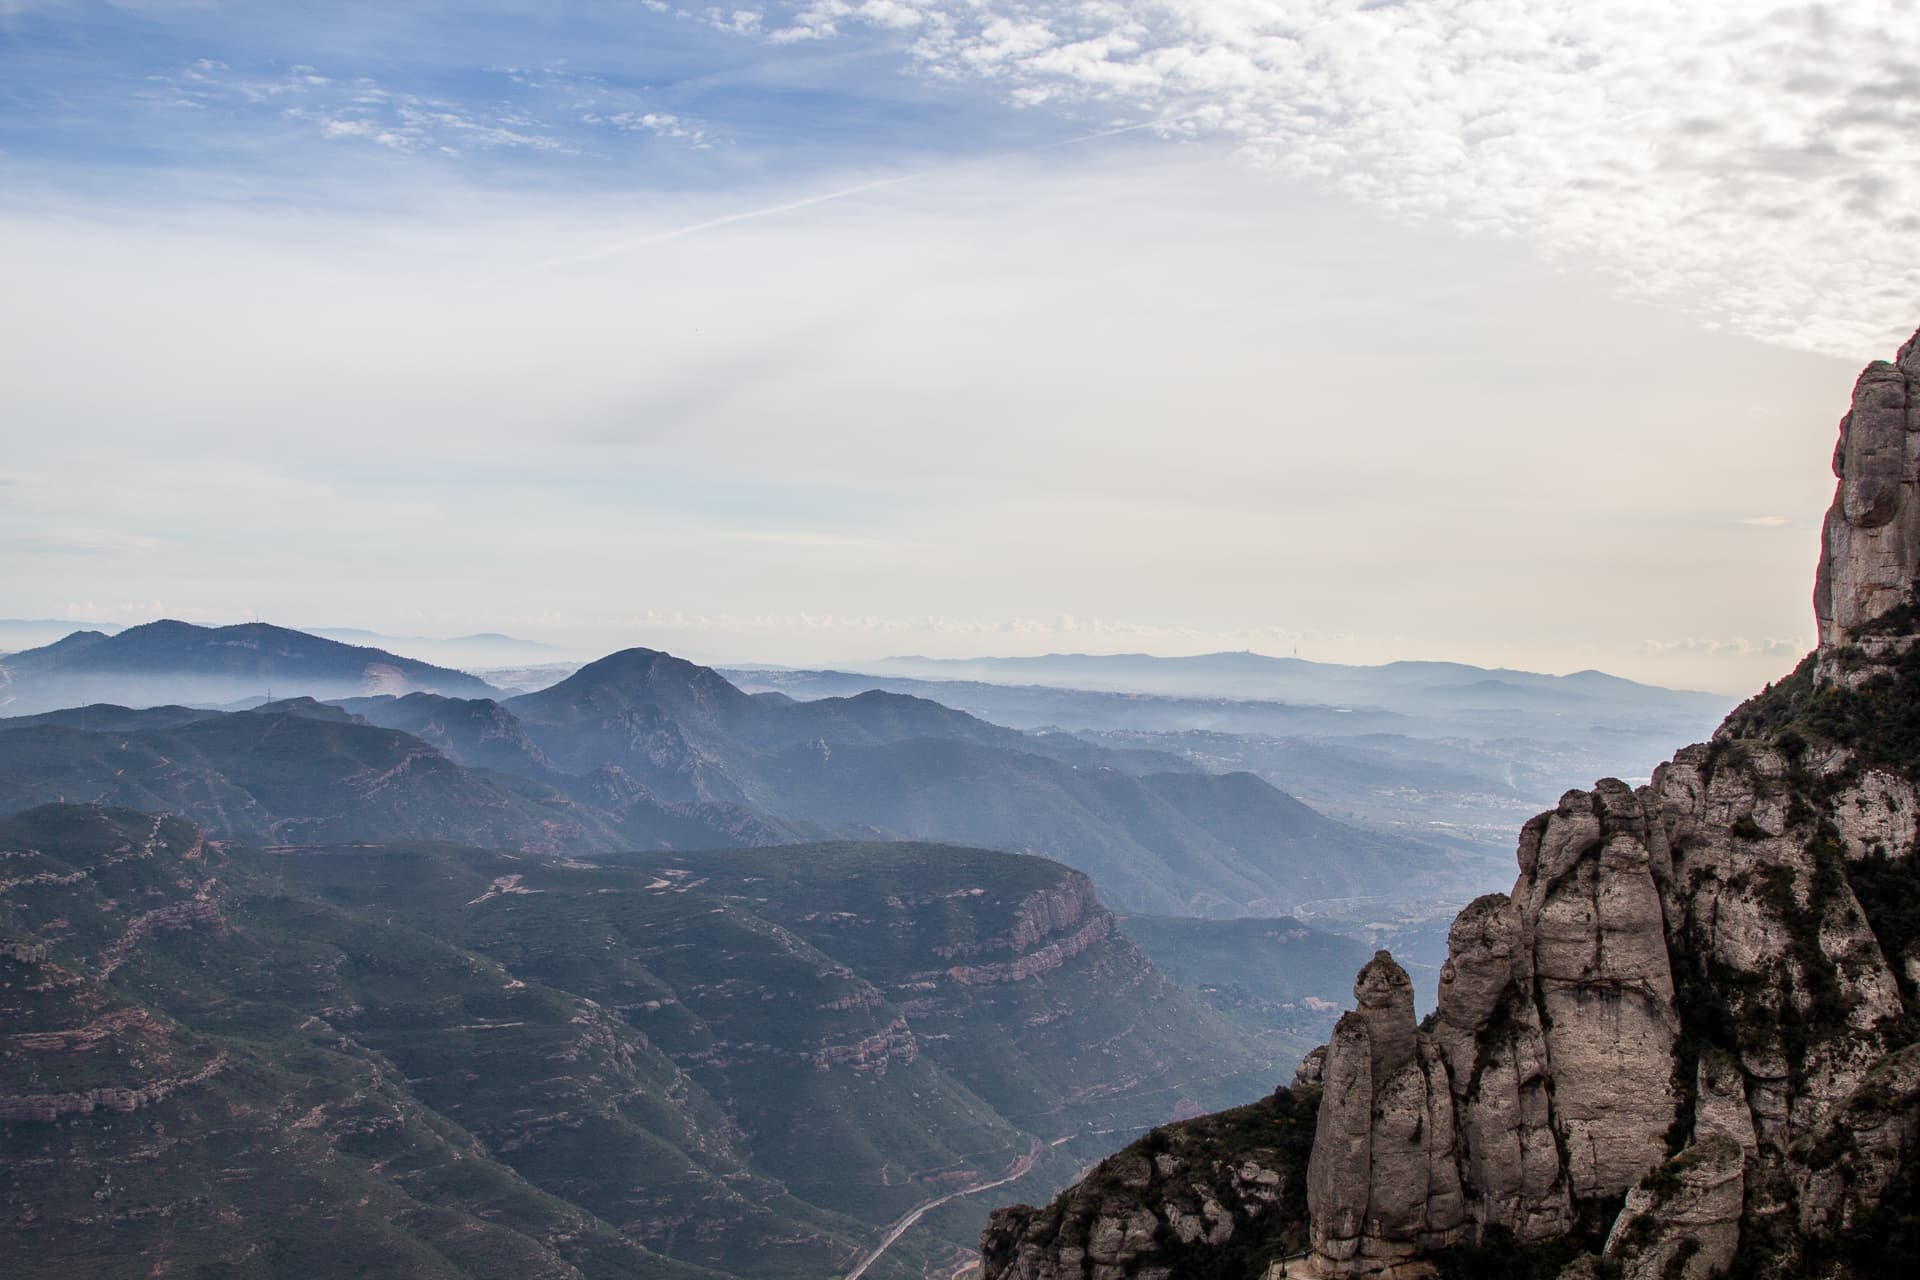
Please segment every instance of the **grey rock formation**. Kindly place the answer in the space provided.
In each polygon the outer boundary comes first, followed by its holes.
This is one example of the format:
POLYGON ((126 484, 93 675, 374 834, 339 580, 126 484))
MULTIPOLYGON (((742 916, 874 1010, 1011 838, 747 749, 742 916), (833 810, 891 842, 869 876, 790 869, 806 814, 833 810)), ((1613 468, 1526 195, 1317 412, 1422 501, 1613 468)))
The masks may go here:
MULTIPOLYGON (((1324 1055, 1325 1094, 1309 1182, 1315 1264, 1321 1275, 1400 1274, 1437 1246, 1500 1227, 1524 1243, 1566 1234, 1582 1206, 1626 1195, 1604 1251, 1630 1277, 1709 1277, 1731 1265, 1743 1223, 1797 1215, 1805 1232, 1841 1230, 1920 1146, 1920 1061, 1895 1052, 1903 1013, 1900 976, 1920 977, 1920 942, 1886 955, 1848 878, 1851 865, 1912 866, 1920 813, 1920 759, 1905 771, 1863 766, 1859 746, 1752 737, 1738 712, 1709 745, 1685 748, 1636 790, 1612 778, 1568 795, 1521 831, 1514 891, 1475 900, 1454 922, 1430 1032, 1415 1033, 1384 954, 1361 971, 1356 1001, 1324 1055), (1424 1119, 1419 1152, 1409 1143, 1415 1111, 1424 1119)), ((1857 385, 1834 465, 1841 482, 1826 528, 1816 599, 1822 638, 1807 688, 1865 689, 1907 649, 1913 628, 1888 611, 1912 602, 1920 549, 1920 334, 1891 363, 1872 364, 1857 385)))
POLYGON ((1306 1188, 1317 1255, 1333 1267, 1379 1273, 1456 1239, 1465 1217, 1456 1135, 1454 1101, 1443 1048, 1416 1030, 1410 979, 1384 950, 1362 969, 1355 983, 1356 1012, 1343 1016, 1325 1053, 1322 1074, 1324 1087, 1306 1188))
POLYGON ((1855 1229, 1862 1212, 1877 1202, 1904 1167, 1910 1167, 1920 1143, 1920 1044, 1890 1054, 1869 1073, 1865 1083, 1837 1110, 1817 1139, 1798 1148, 1803 1176, 1797 1180, 1791 1210, 1804 1236, 1834 1235, 1855 1229))
POLYGON ((1920 490, 1917 486, 1920 435, 1920 333, 1899 350, 1895 363, 1875 361, 1863 371, 1854 389, 1851 408, 1842 420, 1832 468, 1841 483, 1824 525, 1822 557, 1814 591, 1821 649, 1830 649, 1860 638, 1862 628, 1904 601, 1920 573, 1920 490))
MULTIPOLYGON (((1818 1178, 1788 1153, 1818 1140, 1850 1097, 1905 1096, 1906 1077, 1885 1077, 1883 1065, 1903 1009, 1898 981, 1844 873, 1843 862, 1913 848, 1914 795, 1907 781, 1871 771, 1851 780, 1840 756, 1795 766, 1776 749, 1732 740, 1682 751, 1638 791, 1612 780, 1567 796, 1522 831, 1513 894, 1481 897, 1455 919, 1431 1031, 1416 1032, 1388 956, 1376 956, 1356 983, 1357 1012, 1344 1016, 1324 1057, 1325 1091, 1308 1186, 1316 1264, 1323 1275, 1396 1274, 1436 1247, 1501 1226, 1524 1243, 1567 1233, 1580 1203, 1628 1195, 1606 1248, 1629 1276, 1705 1276, 1725 1269, 1737 1245, 1743 1212, 1776 1212, 1801 1200, 1818 1178), (1691 1014, 1737 1028, 1737 1043, 1686 1054, 1676 971, 1689 975, 1691 1014), (1751 1163, 1773 1190, 1748 1196, 1744 1172, 1751 1163), (1817 809, 1803 793, 1843 781, 1817 809), (1892 1082, 1867 1088, 1875 1071, 1892 1082)), ((1915 1143, 1897 1106, 1874 1167, 1884 1183, 1915 1143)))
POLYGON ((1456 919, 1449 936, 1450 958, 1442 970, 1433 1038, 1443 1053, 1456 1100, 1464 1193, 1476 1225, 1505 1224, 1524 1240, 1544 1239, 1564 1232, 1572 1221, 1571 1204, 1551 1121, 1547 1046, 1536 1006, 1524 995, 1534 987, 1532 961, 1519 912, 1508 895, 1488 895, 1475 901, 1456 919))
POLYGON ((1738 1245, 1744 1200, 1745 1157, 1740 1147, 1728 1137, 1716 1136, 1691 1145, 1658 1171, 1659 1176, 1629 1192, 1606 1243, 1605 1256, 1621 1264, 1622 1280, 1703 1280, 1722 1273, 1732 1264, 1738 1245))

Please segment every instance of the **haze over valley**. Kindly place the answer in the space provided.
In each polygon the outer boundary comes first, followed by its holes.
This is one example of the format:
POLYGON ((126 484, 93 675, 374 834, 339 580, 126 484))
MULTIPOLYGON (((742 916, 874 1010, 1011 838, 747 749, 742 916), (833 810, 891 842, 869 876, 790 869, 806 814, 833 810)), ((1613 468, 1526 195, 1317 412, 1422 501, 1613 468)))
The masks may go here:
POLYGON ((423 0, 0 0, 0 1278, 15 1280, 1852 1280, 1920 1274, 1920 621, 1920 75, 1907 45, 1920 1, 744 0, 737 5, 423 0))

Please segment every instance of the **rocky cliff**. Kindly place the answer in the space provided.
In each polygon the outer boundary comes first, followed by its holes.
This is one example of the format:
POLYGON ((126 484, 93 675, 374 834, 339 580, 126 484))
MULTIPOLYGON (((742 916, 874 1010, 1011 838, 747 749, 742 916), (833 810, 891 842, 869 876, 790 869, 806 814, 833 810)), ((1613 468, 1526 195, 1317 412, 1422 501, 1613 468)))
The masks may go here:
MULTIPOLYGON (((1434 1015, 1416 1026, 1409 977, 1384 951, 1365 966, 1329 1045, 1304 1062, 1296 1102, 1319 1105, 1304 1179, 1306 1251, 1294 1268, 1323 1276, 1557 1274, 1687 1280, 1729 1273, 1779 1277, 1899 1274, 1920 1255, 1915 1229, 1920 1140, 1920 873, 1914 861, 1920 797, 1920 669, 1913 600, 1920 555, 1920 334, 1891 363, 1875 362, 1859 378, 1833 460, 1840 486, 1825 524, 1815 598, 1821 645, 1791 676, 1733 712, 1709 744, 1685 748, 1638 789, 1610 779, 1567 796, 1522 829, 1514 890, 1477 899, 1454 921, 1434 1015)), ((1199 1264, 1141 1248, 1122 1261, 1047 1246, 1033 1231, 1046 1217, 1001 1214, 983 1239, 988 1278, 1260 1273, 1287 1255, 1280 1231, 1263 1254, 1199 1264)), ((1100 1212, 1117 1223, 1169 1214, 1109 1189, 1100 1212)))

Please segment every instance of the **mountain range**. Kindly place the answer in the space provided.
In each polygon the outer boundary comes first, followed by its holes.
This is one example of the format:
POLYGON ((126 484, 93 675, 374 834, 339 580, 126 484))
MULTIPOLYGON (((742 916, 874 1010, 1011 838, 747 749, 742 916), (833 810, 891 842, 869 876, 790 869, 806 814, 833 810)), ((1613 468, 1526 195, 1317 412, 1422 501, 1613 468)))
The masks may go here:
POLYGON ((213 628, 162 620, 108 634, 102 631, 77 631, 49 645, 7 655, 0 663, 0 710, 21 715, 100 702, 140 707, 159 703, 226 704, 269 696, 272 690, 321 697, 422 690, 457 696, 488 695, 495 690, 474 676, 380 650, 351 645, 260 622, 213 628))
POLYGON ((1710 732, 1733 700, 1671 691, 1595 674, 1555 677, 1424 662, 1365 668, 1222 654, 1215 659, 1073 658, 914 664, 942 674, 940 679, 858 672, 732 667, 724 673, 745 689, 811 699, 875 688, 922 697, 1028 732, 1071 735, 1104 747, 1152 751, 1206 772, 1251 771, 1331 817, 1505 860, 1515 825, 1564 792, 1598 777, 1626 773, 1710 732), (1149 692, 1067 687, 1057 683, 988 683, 1040 678, 1229 692, 1149 692), (1262 695, 1259 672, 1277 662, 1285 673, 1288 702, 1262 695), (1244 686, 1232 677, 1251 670, 1244 686))
POLYGON ((896 657, 858 665, 861 671, 914 678, 1016 684, 1177 697, 1246 699, 1339 706, 1385 706, 1451 711, 1479 708, 1564 708, 1654 704, 1689 713, 1724 712, 1731 700, 1714 694, 1663 689, 1592 670, 1556 675, 1435 661, 1401 661, 1371 666, 1329 663, 1246 652, 1226 652, 1185 657, 1165 657, 1142 654, 1071 654, 963 659, 896 657))
POLYGON ((1375 897, 1387 883, 1402 895, 1446 896, 1470 891, 1485 873, 1470 857, 1332 821, 1249 773, 1208 773, 1177 757, 1004 728, 924 699, 878 691, 801 702, 779 694, 748 695, 713 670, 643 648, 618 652, 539 692, 500 699, 472 678, 260 624, 212 630, 167 622, 109 637, 80 635, 8 660, 17 705, 33 706, 63 692, 140 684, 230 691, 238 680, 335 691, 334 704, 303 696, 234 712, 90 705, 0 720, 0 811, 75 799, 183 813, 222 837, 274 843, 383 838, 434 839, 549 853, 773 844, 807 838, 923 838, 1040 854, 1087 872, 1119 907, 1166 914, 1280 914, 1317 899, 1375 897), (425 691, 366 694, 371 679, 459 687, 476 697, 425 691))

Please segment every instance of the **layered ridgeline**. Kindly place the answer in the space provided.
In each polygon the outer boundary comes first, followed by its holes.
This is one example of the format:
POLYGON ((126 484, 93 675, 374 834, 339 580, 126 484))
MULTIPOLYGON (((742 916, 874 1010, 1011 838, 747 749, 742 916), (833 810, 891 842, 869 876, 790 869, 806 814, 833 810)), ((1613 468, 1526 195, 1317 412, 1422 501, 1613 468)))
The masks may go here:
POLYGON ((49 645, 0 657, 0 711, 13 716, 97 703, 145 706, 163 702, 226 704, 257 698, 272 688, 320 697, 423 691, 466 697, 492 695, 492 687, 474 676, 380 650, 259 623, 210 628, 163 619, 117 632, 79 631, 49 645))
POLYGON ((1223 1125, 1172 1128, 1135 1145, 1046 1209, 1001 1210, 983 1239, 989 1279, 1259 1273, 1293 1253, 1295 1271, 1321 1275, 1572 1275, 1674 1280, 1732 1273, 1746 1277, 1909 1275, 1920 1261, 1920 1005, 1920 659, 1914 595, 1920 576, 1920 334, 1890 363, 1872 364, 1859 379, 1833 462, 1841 484, 1825 526, 1816 597, 1821 646, 1787 679, 1736 709, 1708 744, 1684 749, 1638 790, 1612 780, 1569 794, 1521 832, 1514 891, 1475 900, 1454 922, 1434 1015, 1416 1026, 1410 979, 1386 952, 1360 970, 1354 1010, 1301 1068, 1299 1083, 1223 1125), (1284 1140, 1317 1103, 1311 1155, 1284 1140))
MULTIPOLYGON (((1130 911, 1220 916, 1285 914, 1305 902, 1377 894, 1385 884, 1402 896, 1463 900, 1486 883, 1485 867, 1476 858, 1330 820, 1250 773, 1207 773, 1171 755, 1103 748, 1061 735, 1022 734, 914 696, 877 692, 800 702, 777 695, 748 696, 711 669, 636 648, 590 663, 563 683, 522 697, 455 697, 431 692, 338 697, 331 704, 298 697, 239 712, 87 705, 0 720, 0 813, 49 802, 87 801, 180 813, 217 836, 259 843, 429 839, 558 855, 646 846, 673 849, 773 844, 805 839, 932 839, 1053 857, 1093 876, 1109 901, 1130 911)), ((188 652, 227 654, 215 641, 236 629, 260 641, 261 650, 304 650, 297 632, 260 638, 253 627, 199 632, 188 652)), ((87 654, 139 639, 143 627, 81 646, 87 654)))
POLYGON ((694 1277, 843 1275, 872 1254, 889 1223, 934 1204, 865 1274, 896 1278, 964 1264, 992 1201, 966 1192, 1001 1182, 1039 1196, 1070 1178, 1083 1144, 1258 1094, 1271 1069, 1249 1037, 1167 982, 1122 935, 1085 877, 1039 858, 937 846, 866 843, 681 854, 622 854, 594 863, 431 845, 250 847, 214 842, 186 821, 87 806, 52 806, 0 821, 0 1256, 7 1276, 296 1275, 694 1277))
POLYGON ((1326 814, 1384 829, 1418 830, 1422 839, 1486 855, 1504 869, 1514 828, 1564 791, 1615 771, 1634 770, 1712 732, 1736 699, 1650 687, 1591 671, 1558 677, 1423 661, 1356 667, 1250 654, 1217 654, 1190 658, 1070 655, 970 662, 893 661, 876 666, 938 674, 939 680, 890 674, 750 669, 726 672, 741 686, 814 699, 876 688, 924 697, 1015 728, 1068 733, 1094 744, 1156 751, 1194 762, 1209 771, 1248 770, 1326 814))

